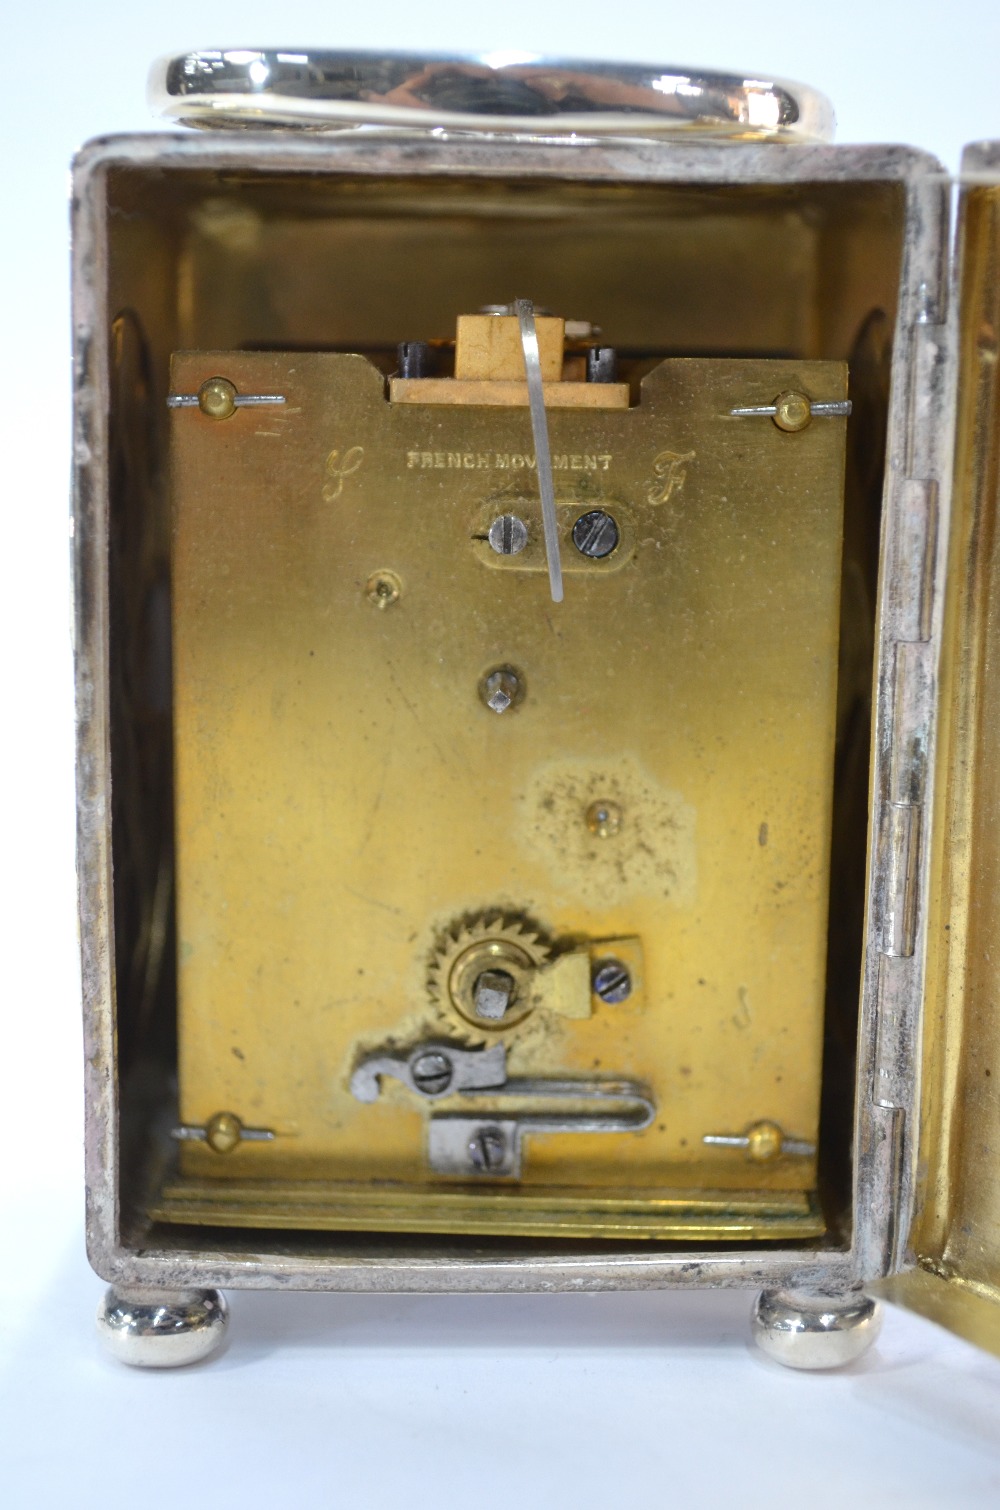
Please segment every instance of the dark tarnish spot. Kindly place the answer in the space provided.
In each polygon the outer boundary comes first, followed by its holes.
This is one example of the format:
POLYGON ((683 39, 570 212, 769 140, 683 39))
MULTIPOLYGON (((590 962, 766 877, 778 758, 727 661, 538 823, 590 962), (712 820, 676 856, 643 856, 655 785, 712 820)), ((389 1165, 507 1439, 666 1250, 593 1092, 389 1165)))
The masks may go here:
POLYGON ((767 821, 760 824, 758 835, 758 844, 762 847, 767 847, 768 841, 769 828, 767 821))
POLYGON ((233 1046, 231 1050, 232 1054, 240 1061, 245 1063, 245 1056, 243 1052, 240 1048, 233 1046))
POLYGON ((633 759, 626 757, 599 764, 576 760, 555 762, 540 768, 526 788, 522 802, 520 833, 525 847, 542 857, 560 884, 582 900, 598 904, 638 895, 666 897, 680 905, 692 901, 695 888, 695 811, 681 795, 659 784, 633 759), (603 836, 588 824, 587 815, 592 806, 603 802, 621 809, 620 827, 603 836))

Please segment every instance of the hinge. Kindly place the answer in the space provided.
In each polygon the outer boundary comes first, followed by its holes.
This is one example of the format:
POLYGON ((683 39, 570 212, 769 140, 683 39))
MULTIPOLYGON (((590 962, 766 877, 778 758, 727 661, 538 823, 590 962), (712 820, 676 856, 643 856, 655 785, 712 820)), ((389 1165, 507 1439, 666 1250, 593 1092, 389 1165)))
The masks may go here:
POLYGON ((913 1035, 907 1029, 913 962, 911 957, 893 957, 883 954, 879 961, 878 997, 879 1004, 872 1100, 878 1105, 887 1109, 906 1105, 907 1087, 911 1082, 913 1066, 913 1035))
POLYGON ((939 408, 947 353, 945 327, 923 316, 911 328, 910 394, 904 476, 900 481, 890 549, 889 595, 886 607, 886 648, 891 658, 891 737, 878 838, 881 883, 876 1036, 872 1090, 874 1104, 888 1109, 907 1106, 912 1085, 916 999, 920 970, 915 954, 919 918, 921 857, 924 844, 929 745, 934 702, 935 666, 932 641, 935 572, 938 544, 938 484, 934 478, 938 432, 932 421, 939 408))
POLYGON ((933 666, 930 643, 897 642, 893 648, 893 735, 879 837, 880 862, 878 871, 882 875, 880 953, 888 958, 909 958, 914 952, 917 921, 919 870, 927 774, 928 742, 933 699, 933 666))
POLYGON ((897 642, 894 648, 893 707, 893 740, 889 756, 888 782, 879 835, 881 886, 876 1045, 871 1099, 882 1107, 906 1106, 906 1089, 912 1072, 915 953, 918 918, 920 865, 924 826, 929 732, 933 698, 931 646, 925 643, 897 642))
POLYGON ((931 644, 924 642, 897 642, 894 649, 893 740, 890 754, 888 798, 889 804, 919 807, 924 802, 927 776, 928 742, 934 695, 934 668, 931 644))
POLYGON ((936 458, 940 441, 939 426, 935 421, 942 411, 947 376, 948 333, 945 325, 918 320, 910 329, 909 394, 908 417, 903 475, 911 480, 935 476, 936 458))
POLYGON ((892 958, 908 958, 913 956, 917 916, 917 901, 916 897, 922 809, 919 805, 890 803, 884 811, 882 832, 884 884, 880 954, 892 958))
POLYGON ((899 642, 927 642, 931 635, 931 615, 938 526, 938 489, 936 481, 909 479, 900 484, 900 503, 894 543, 888 612, 889 637, 899 642))

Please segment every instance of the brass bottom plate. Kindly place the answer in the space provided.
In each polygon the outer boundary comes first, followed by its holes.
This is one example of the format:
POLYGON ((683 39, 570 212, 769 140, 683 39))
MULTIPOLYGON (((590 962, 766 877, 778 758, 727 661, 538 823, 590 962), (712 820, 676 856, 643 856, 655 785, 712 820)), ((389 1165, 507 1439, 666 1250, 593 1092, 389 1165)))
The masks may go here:
POLYGON ((673 1191, 635 1189, 614 1197, 554 1189, 525 1191, 457 1188, 432 1192, 411 1190, 394 1183, 364 1185, 321 1181, 283 1182, 279 1189, 273 1183, 245 1180, 176 1179, 168 1182, 150 1212, 152 1219, 172 1223, 308 1230, 384 1231, 506 1236, 672 1239, 685 1241, 798 1239, 823 1235, 825 1222, 814 1194, 777 1191, 741 1192, 737 1202, 730 1191, 673 1191))

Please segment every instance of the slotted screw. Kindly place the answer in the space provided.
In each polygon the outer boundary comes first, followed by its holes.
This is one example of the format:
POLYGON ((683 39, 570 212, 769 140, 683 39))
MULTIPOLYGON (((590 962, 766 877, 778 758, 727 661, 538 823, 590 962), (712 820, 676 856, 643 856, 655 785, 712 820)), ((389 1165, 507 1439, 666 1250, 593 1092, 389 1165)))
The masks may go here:
POLYGON ((618 545, 620 536, 618 526, 614 518, 603 510, 591 510, 579 517, 573 526, 572 537, 577 549, 584 555, 591 559, 604 559, 612 553, 618 545))
POLYGON ((453 1076, 452 1062, 447 1055, 439 1051, 428 1051, 419 1055, 411 1066, 411 1074, 414 1085, 422 1093, 429 1096, 438 1095, 445 1091, 450 1084, 453 1076))
POLYGON ((432 351, 428 343, 419 341, 410 341, 399 344, 397 350, 399 377, 406 379, 417 379, 432 375, 433 365, 432 351))
POLYGON ((494 1172, 502 1167, 506 1152, 506 1139, 502 1129, 494 1126, 487 1126, 479 1129, 469 1141, 468 1152, 472 1165, 481 1172, 494 1172))
POLYGON ((617 353, 615 348, 597 346, 587 349, 587 381, 592 382, 614 383, 617 377, 617 353))
POLYGON ((618 960, 605 960, 598 965, 592 977, 593 992, 606 1004, 617 1004, 626 1000, 631 993, 632 985, 630 974, 627 968, 618 960))
POLYGON ((528 532, 525 524, 517 515, 505 514, 494 519, 488 531, 489 544, 495 553, 503 555, 512 555, 520 553, 527 543, 528 532))

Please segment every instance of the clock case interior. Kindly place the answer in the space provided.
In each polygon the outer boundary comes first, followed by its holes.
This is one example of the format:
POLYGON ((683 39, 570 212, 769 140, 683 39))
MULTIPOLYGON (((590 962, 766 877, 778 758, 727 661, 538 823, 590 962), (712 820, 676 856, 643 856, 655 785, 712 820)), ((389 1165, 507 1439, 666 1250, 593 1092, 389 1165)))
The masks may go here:
MULTIPOLYGON (((819 1146, 819 1191, 824 1233, 801 1240, 802 1252, 849 1248, 857 1020, 863 954, 875 615, 890 372, 904 249, 906 189, 890 180, 732 184, 572 182, 549 176, 460 173, 421 176, 186 167, 136 164, 111 166, 105 175, 107 284, 110 441, 109 659, 116 1068, 121 1093, 119 1219, 125 1245, 167 1249, 214 1240, 232 1251, 255 1241, 253 1232, 195 1230, 150 1218, 177 1166, 177 1033, 171 638, 171 533, 168 450, 170 359, 178 351, 378 353, 452 329, 456 316, 524 291, 555 312, 599 320, 606 345, 653 356, 846 362, 853 411, 847 423, 839 668, 819 1146)), ((391 1235, 300 1230, 282 1233, 283 1252, 392 1251, 391 1235)), ((454 1234, 447 1243, 504 1253, 519 1247, 509 1238, 454 1234)), ((435 1238, 410 1237, 408 1246, 434 1253, 435 1238)), ((658 1244, 683 1247, 683 1234, 658 1244)))

